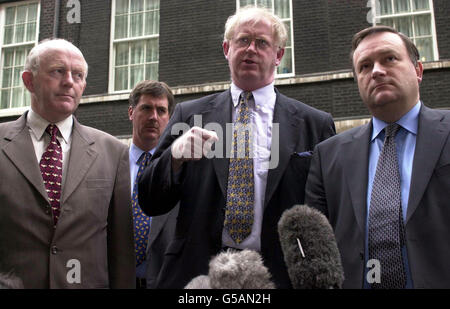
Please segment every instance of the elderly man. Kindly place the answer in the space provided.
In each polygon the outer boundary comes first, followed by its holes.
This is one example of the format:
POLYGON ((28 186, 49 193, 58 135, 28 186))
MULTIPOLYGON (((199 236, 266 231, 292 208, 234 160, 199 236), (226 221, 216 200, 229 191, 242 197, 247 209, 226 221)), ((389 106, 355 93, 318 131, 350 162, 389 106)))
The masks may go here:
POLYGON ((280 19, 265 9, 249 7, 240 10, 227 20, 222 50, 229 64, 232 82, 229 90, 192 101, 178 104, 149 166, 145 171, 139 185, 139 202, 144 211, 150 215, 165 213, 180 202, 175 235, 167 250, 157 284, 157 288, 182 288, 194 277, 208 272, 208 264, 211 257, 228 248, 239 250, 249 248, 260 252, 277 286, 285 289, 291 286, 278 238, 277 223, 283 211, 304 200, 304 187, 309 166, 310 152, 317 143, 333 135, 335 131, 331 116, 281 94, 274 86, 275 69, 282 59, 287 38, 285 27, 280 19), (179 133, 180 128, 185 130, 184 135, 179 133), (197 127, 201 121, 205 128, 197 127))
POLYGON ((130 205, 130 183, 127 147, 113 137, 101 131, 81 125, 72 115, 77 108, 86 85, 87 64, 80 50, 64 39, 45 40, 33 48, 27 58, 22 79, 31 96, 31 108, 16 121, 0 124, 0 169, 3 173, 0 188, 0 272, 11 272, 22 280, 25 288, 134 288, 135 276, 132 221, 130 205))
POLYGON ((447 264, 450 257, 450 243, 447 238, 450 233, 450 210, 448 206, 450 198, 450 139, 450 111, 428 109, 420 100, 419 87, 422 80, 423 69, 417 49, 409 38, 389 27, 378 26, 365 29, 355 35, 353 39, 351 58, 361 98, 373 116, 371 122, 366 125, 344 132, 318 145, 314 153, 306 188, 306 200, 308 204, 321 210, 328 218, 334 229, 344 268, 345 277, 344 288, 450 288, 450 269, 447 264))

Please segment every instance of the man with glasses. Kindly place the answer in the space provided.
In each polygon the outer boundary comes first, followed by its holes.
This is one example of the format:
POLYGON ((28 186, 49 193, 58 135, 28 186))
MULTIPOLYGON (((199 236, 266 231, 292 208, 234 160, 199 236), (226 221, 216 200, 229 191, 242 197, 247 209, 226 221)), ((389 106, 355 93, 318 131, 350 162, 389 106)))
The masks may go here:
POLYGON ((251 7, 245 7, 229 18, 226 24, 223 45, 224 54, 229 64, 232 82, 229 90, 196 100, 178 104, 149 166, 144 172, 139 185, 139 199, 142 209, 151 216, 167 212, 180 201, 175 236, 167 250, 157 284, 157 288, 182 288, 193 278, 201 274, 207 274, 209 261, 213 255, 229 248, 236 250, 252 249, 261 253, 277 287, 282 288, 291 287, 278 238, 277 223, 283 211, 304 201, 304 187, 309 166, 310 152, 317 143, 335 134, 334 124, 330 115, 281 94, 274 86, 275 69, 281 62, 287 37, 285 26, 279 18, 266 9, 251 7), (188 128, 180 135, 178 128, 188 128), (203 128, 197 127, 200 119, 203 128))

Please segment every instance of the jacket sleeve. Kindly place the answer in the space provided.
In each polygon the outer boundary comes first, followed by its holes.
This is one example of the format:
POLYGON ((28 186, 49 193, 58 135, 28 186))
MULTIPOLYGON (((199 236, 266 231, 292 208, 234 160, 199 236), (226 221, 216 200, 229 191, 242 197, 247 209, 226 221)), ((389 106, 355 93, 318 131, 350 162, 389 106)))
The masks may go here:
POLYGON ((176 205, 180 198, 180 186, 183 176, 183 168, 177 174, 173 173, 171 165, 172 163, 171 146, 174 140, 180 136, 191 127, 182 121, 182 116, 181 105, 177 104, 173 114, 160 140, 149 166, 145 169, 139 181, 138 189, 139 195, 139 204, 144 212, 150 216, 157 216, 168 212, 176 205))
POLYGON ((113 194, 109 207, 107 231, 108 261, 108 268, 110 288, 135 288, 135 263, 133 225, 131 205, 130 186, 129 157, 127 147, 123 147, 119 161, 114 185, 113 194))
POLYGON ((324 215, 328 217, 327 208, 327 204, 325 192, 322 175, 322 171, 320 155, 320 147, 316 146, 313 155, 310 167, 306 184, 305 193, 305 203, 309 206, 317 209, 323 213, 324 215))

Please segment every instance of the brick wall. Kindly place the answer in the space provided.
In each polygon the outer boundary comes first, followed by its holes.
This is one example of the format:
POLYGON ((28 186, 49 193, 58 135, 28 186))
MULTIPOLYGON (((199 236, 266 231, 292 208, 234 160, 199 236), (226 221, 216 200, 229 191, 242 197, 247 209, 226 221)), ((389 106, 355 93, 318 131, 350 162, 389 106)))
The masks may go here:
POLYGON ((450 1, 446 0, 433 0, 434 4, 434 9, 436 30, 438 46, 439 54, 439 59, 450 59, 450 1))
POLYGON ((172 0, 160 2, 160 50, 159 79, 166 82, 171 86, 190 85, 221 81, 229 79, 228 67, 222 51, 223 32, 226 18, 236 10, 236 0, 215 1, 205 0, 172 0))

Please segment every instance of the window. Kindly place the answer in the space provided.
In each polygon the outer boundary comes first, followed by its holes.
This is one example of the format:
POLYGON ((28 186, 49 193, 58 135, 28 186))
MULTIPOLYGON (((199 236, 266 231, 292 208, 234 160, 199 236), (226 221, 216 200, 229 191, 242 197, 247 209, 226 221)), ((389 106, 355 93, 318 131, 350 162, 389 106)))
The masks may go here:
POLYGON ((438 59, 438 55, 435 30, 434 19, 433 0, 374 0, 376 9, 376 18, 374 24, 388 25, 394 28, 411 38, 419 50, 421 61, 433 61, 438 59))
POLYGON ((287 29, 288 37, 284 55, 280 64, 277 68, 277 77, 293 76, 295 74, 294 67, 294 62, 292 22, 292 0, 237 0, 237 7, 243 7, 247 5, 256 5, 261 7, 265 7, 272 10, 272 12, 282 19, 287 29))
POLYGON ((30 106, 30 97, 22 83, 21 74, 24 68, 26 57, 31 49, 34 47, 38 39, 38 26, 39 6, 38 2, 31 2, 23 2, 5 5, 0 7, 0 38, 1 54, 0 87, 0 109, 6 109, 26 106, 30 106))
POLYGON ((159 0, 113 0, 112 38, 113 50, 111 71, 112 80, 110 84, 113 92, 117 91, 130 90, 140 81, 147 79, 158 80, 159 48, 159 0))

